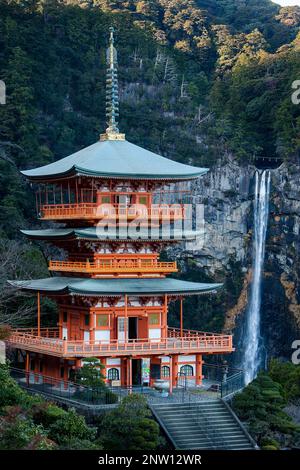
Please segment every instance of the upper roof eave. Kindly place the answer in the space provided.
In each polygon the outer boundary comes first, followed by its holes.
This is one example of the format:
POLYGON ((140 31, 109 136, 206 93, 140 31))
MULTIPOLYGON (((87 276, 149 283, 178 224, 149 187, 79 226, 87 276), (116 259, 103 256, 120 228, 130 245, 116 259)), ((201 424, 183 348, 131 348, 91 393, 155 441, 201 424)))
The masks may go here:
POLYGON ((129 174, 103 173, 101 174, 97 172, 87 171, 85 169, 77 167, 72 167, 69 171, 51 175, 45 176, 33 176, 29 174, 30 170, 24 170, 19 172, 29 180, 29 181, 38 183, 49 182, 53 182, 73 178, 77 176, 83 176, 102 179, 132 180, 139 180, 143 181, 147 180, 154 181, 158 181, 173 182, 194 180, 206 174, 209 170, 208 168, 201 168, 199 172, 183 176, 175 175, 163 175, 129 174))
POLYGON ((203 231, 189 230, 169 233, 169 236, 162 236, 156 235, 147 237, 148 234, 139 232, 135 238, 133 234, 126 236, 126 234, 117 237, 111 238, 108 236, 102 237, 98 236, 97 232, 95 227, 90 227, 88 228, 58 228, 50 229, 28 230, 20 230, 22 234, 30 239, 37 240, 72 240, 77 239, 93 241, 106 241, 121 242, 125 241, 140 242, 150 241, 165 242, 172 242, 191 241, 203 236, 203 231))
POLYGON ((128 180, 132 179, 170 181, 176 181, 196 179, 207 172, 208 168, 201 168, 174 161, 124 140, 125 141, 99 141, 66 157, 44 166, 34 169, 21 171, 22 174, 31 181, 41 182, 45 181, 53 181, 80 176, 87 176, 106 179, 110 178, 128 180))
POLYGON ((125 294, 136 296, 150 295, 155 296, 169 295, 173 296, 180 295, 196 295, 215 292, 222 288, 223 284, 205 283, 197 283, 179 280, 171 278, 155 279, 93 279, 71 278, 60 276, 62 277, 56 277, 25 281, 7 281, 12 286, 24 290, 35 292, 39 292, 51 295, 74 295, 91 296, 110 297, 121 296, 125 294))

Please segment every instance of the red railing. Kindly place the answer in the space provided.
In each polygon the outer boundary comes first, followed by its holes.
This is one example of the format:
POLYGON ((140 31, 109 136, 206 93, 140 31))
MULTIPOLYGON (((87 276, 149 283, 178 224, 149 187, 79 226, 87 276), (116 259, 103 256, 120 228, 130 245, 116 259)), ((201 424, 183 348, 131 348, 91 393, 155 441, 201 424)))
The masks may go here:
POLYGON ((182 336, 180 328, 169 327, 168 330, 168 337, 171 338, 178 338, 183 337, 187 339, 191 338, 192 339, 199 337, 203 337, 218 336, 218 335, 223 336, 223 335, 216 333, 197 331, 199 330, 191 330, 183 329, 182 332, 182 336))
POLYGON ((127 273, 135 273, 144 272, 159 273, 166 272, 168 273, 177 271, 177 266, 176 262, 160 262, 155 260, 139 259, 132 260, 128 259, 116 260, 98 260, 91 262, 88 261, 84 262, 62 261, 49 261, 49 270, 59 271, 74 272, 97 273, 110 273, 114 272, 127 273))
POLYGON ((38 328, 17 328, 17 329, 13 331, 13 333, 28 334, 26 335, 39 336, 45 338, 59 338, 59 328, 55 327, 48 327, 44 328, 40 328, 40 335, 38 335, 38 328))
POLYGON ((87 203, 76 203, 72 204, 54 204, 42 205, 40 208, 40 219, 60 219, 87 218, 100 219, 108 217, 122 219, 132 219, 138 217, 143 217, 147 220, 150 219, 182 219, 185 215, 185 209, 184 204, 154 204, 149 207, 146 206, 136 205, 129 206, 125 204, 107 204, 87 203))
POLYGON ((185 352, 194 353, 216 353, 229 352, 233 351, 232 342, 232 336, 228 335, 204 333, 195 334, 190 336, 175 337, 171 336, 166 338, 157 340, 141 339, 124 342, 117 340, 112 340, 108 342, 102 341, 70 341, 48 337, 36 336, 21 330, 16 330, 11 335, 7 341, 10 344, 16 347, 38 352, 50 353, 57 356, 67 357, 110 356, 111 354, 124 355, 130 354, 137 355, 144 354, 181 353, 185 352))

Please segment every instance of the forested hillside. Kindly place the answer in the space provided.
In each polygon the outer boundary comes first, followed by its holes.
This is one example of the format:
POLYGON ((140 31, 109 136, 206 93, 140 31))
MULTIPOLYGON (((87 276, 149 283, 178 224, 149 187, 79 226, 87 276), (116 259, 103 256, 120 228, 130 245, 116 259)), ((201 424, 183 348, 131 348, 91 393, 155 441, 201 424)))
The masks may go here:
MULTIPOLYGON (((105 129, 105 51, 109 25, 115 25, 119 62, 120 92, 120 127, 130 141, 179 161, 201 165, 212 166, 219 157, 231 152, 244 164, 253 155, 277 155, 283 158, 294 158, 299 151, 300 107, 291 103, 291 83, 300 77, 300 7, 281 8, 268 0, 188 0, 112 1, 108 0, 82 1, 32 0, 16 1, 0 0, 0 78, 6 82, 8 102, 0 107, 1 155, 0 165, 1 283, 8 277, 45 275, 45 263, 39 250, 26 244, 18 233, 18 228, 35 225, 33 209, 34 202, 29 188, 19 175, 17 170, 41 165, 65 156, 96 141, 99 133, 105 129), (9 243, 7 238, 18 240, 9 243)), ((5 292, 0 302, 3 318, 19 300, 5 292)))

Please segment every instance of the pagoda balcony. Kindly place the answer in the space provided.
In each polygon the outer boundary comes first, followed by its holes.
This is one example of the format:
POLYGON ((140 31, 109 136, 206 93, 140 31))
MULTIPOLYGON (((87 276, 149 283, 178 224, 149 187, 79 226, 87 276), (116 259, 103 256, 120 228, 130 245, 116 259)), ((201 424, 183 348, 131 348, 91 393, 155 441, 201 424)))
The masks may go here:
POLYGON ((46 354, 53 356, 67 358, 95 357, 125 356, 130 355, 135 357, 156 355, 179 354, 217 354, 228 353, 234 351, 232 343, 232 336, 230 335, 207 333, 189 330, 181 331, 170 327, 167 338, 157 340, 141 339, 125 341, 114 340, 108 341, 72 341, 60 339, 53 336, 55 330, 51 329, 41 329, 39 337, 35 329, 15 329, 6 341, 12 347, 34 352, 46 354))
POLYGON ((49 261, 49 270, 52 271, 70 272, 79 273, 85 273, 93 275, 120 275, 124 274, 145 275, 156 274, 157 276, 176 272, 178 271, 176 262, 160 262, 154 259, 105 259, 101 260, 97 260, 92 262, 88 261, 84 262, 66 261, 49 261))
POLYGON ((149 208, 148 206, 119 204, 107 204, 87 203, 83 203, 63 204, 49 204, 40 206, 39 213, 39 218, 43 220, 68 220, 77 219, 100 220, 104 218, 109 220, 128 221, 136 219, 155 222, 181 220, 188 218, 186 204, 152 204, 149 208))

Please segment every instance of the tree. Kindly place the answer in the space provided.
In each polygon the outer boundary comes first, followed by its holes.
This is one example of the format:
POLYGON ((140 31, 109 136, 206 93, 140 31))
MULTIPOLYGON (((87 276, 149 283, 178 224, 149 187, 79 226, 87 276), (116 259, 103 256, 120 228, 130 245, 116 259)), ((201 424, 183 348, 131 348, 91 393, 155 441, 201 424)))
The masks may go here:
POLYGON ((288 401, 291 400, 299 400, 300 396, 300 370, 299 366, 295 365, 290 362, 284 362, 274 359, 270 361, 269 369, 270 377, 282 386, 284 398, 288 401))
POLYGON ((295 440, 300 431, 300 426, 295 425, 290 417, 283 411, 287 403, 284 395, 282 386, 271 378, 269 374, 265 373, 260 373, 258 377, 251 383, 240 393, 235 396, 233 400, 233 407, 240 419, 246 422, 250 432, 260 445, 270 445, 269 439, 273 440, 271 446, 279 447, 281 442, 283 446, 292 444, 295 440), (281 434, 280 443, 278 440, 279 434, 281 434))
POLYGON ((29 450, 50 450, 56 447, 55 442, 47 438, 47 433, 43 427, 35 424, 25 415, 19 407, 11 407, 6 413, 5 415, 0 418, 0 450, 14 450, 18 449, 29 450))
POLYGON ((87 387, 93 388, 95 390, 99 389, 103 389, 105 385, 103 372, 101 371, 105 368, 97 358, 84 358, 84 365, 76 371, 76 382, 77 382, 87 387))
POLYGON ((22 404, 26 403, 27 397, 26 393, 22 391, 22 390, 12 378, 10 377, 8 365, 4 364, 0 364, 0 409, 7 406, 13 406, 22 404))
POLYGON ((100 435, 100 439, 105 449, 110 450, 152 450, 156 449, 159 443, 159 426, 152 418, 145 399, 142 395, 133 394, 123 399, 119 407, 105 415, 99 427, 100 435))
POLYGON ((54 423, 50 425, 49 430, 49 437, 56 441, 60 445, 65 446, 72 447, 72 443, 76 442, 78 446, 78 441, 93 441, 96 434, 96 430, 91 428, 87 425, 83 416, 78 415, 74 409, 70 409, 65 415, 58 418, 54 423))
POLYGON ((275 18, 283 24, 288 26, 292 26, 299 27, 300 23, 300 7, 296 5, 294 6, 289 6, 281 8, 278 15, 275 18))

